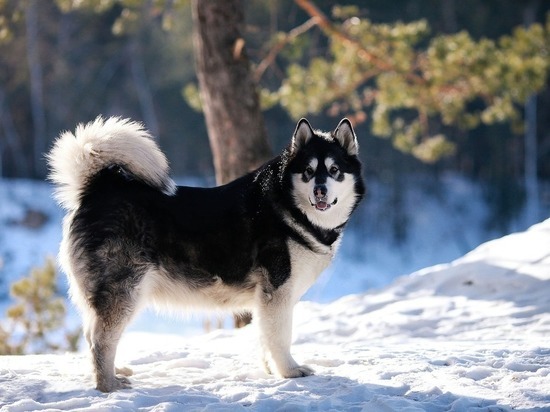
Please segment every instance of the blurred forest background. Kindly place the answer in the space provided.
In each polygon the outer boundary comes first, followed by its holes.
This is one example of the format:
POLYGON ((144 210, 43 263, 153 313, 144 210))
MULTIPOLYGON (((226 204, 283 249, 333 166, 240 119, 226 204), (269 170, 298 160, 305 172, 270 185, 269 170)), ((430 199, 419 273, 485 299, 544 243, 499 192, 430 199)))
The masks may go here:
MULTIPOLYGON (((401 193, 412 177, 427 176, 432 179, 451 171, 479 183, 492 212, 486 226, 503 231, 527 209, 533 222, 546 216, 539 204, 550 204, 550 90, 548 79, 550 60, 550 2, 541 0, 440 0, 348 1, 337 5, 335 1, 249 0, 242 3, 245 15, 244 43, 260 93, 270 144, 275 153, 288 143, 298 118, 305 115, 316 128, 331 130, 344 115, 350 117, 356 127, 367 177, 390 186, 392 203, 388 218, 393 220, 396 239, 406 233, 406 213, 401 193)), ((204 118, 200 110, 193 53, 191 6, 186 0, 0 0, 0 177, 44 179, 47 173, 44 155, 59 132, 95 118, 98 114, 127 116, 145 123, 168 155, 174 176, 212 177, 214 173, 204 118)), ((437 196, 438 184, 431 185, 437 196)))

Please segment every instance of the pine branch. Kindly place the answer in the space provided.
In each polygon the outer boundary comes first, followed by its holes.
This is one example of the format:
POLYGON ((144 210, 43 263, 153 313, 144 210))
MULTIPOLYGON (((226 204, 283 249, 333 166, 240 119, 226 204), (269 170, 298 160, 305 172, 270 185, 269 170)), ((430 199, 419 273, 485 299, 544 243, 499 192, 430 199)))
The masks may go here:
POLYGON ((284 47, 294 39, 309 30, 313 27, 318 24, 318 17, 312 17, 304 23, 296 27, 286 34, 285 37, 278 41, 271 49, 267 55, 259 64, 254 72, 254 78, 257 84, 260 80, 267 68, 272 65, 276 57, 284 47))
MULTIPOLYGON (((388 62, 378 57, 366 48, 357 40, 335 26, 325 14, 314 4, 309 0, 295 0, 295 3, 313 18, 316 18, 316 21, 320 28, 331 38, 335 38, 348 45, 357 48, 359 57, 371 64, 381 71, 391 71, 396 70, 394 66, 388 62)), ((420 80, 423 80, 417 76, 411 75, 420 80)))

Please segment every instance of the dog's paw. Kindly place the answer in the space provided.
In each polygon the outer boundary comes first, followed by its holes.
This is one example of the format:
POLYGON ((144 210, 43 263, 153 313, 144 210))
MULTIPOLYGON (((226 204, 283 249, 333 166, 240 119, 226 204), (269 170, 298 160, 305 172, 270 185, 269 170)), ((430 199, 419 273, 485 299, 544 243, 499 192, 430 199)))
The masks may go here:
POLYGON ((290 369, 280 374, 285 378, 294 378, 305 377, 309 376, 314 375, 315 371, 313 369, 306 365, 300 365, 290 369))
POLYGON ((113 378, 108 380, 102 381, 97 383, 96 389, 102 392, 111 392, 116 391, 122 389, 131 389, 131 383, 126 377, 120 376, 114 376, 113 378))

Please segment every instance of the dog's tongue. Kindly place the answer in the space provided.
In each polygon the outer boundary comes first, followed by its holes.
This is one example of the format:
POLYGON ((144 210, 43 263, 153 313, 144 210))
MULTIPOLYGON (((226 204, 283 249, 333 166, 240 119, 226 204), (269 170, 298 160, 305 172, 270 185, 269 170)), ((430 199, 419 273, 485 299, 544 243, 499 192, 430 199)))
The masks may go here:
POLYGON ((323 201, 317 201, 315 207, 319 210, 325 210, 329 206, 327 202, 323 201))

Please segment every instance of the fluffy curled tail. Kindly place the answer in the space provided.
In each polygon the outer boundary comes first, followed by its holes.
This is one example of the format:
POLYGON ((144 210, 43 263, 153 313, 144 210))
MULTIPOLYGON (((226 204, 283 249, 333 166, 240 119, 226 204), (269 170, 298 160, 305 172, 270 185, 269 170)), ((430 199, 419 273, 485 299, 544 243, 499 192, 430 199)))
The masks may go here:
POLYGON ((47 155, 48 164, 51 170, 49 177, 56 185, 55 197, 61 206, 69 210, 76 210, 79 206, 81 196, 91 178, 103 169, 112 165, 119 165, 148 184, 168 194, 173 194, 175 190, 175 184, 169 176, 169 166, 166 158, 152 138, 148 131, 139 123, 117 117, 113 117, 106 119, 99 117, 92 122, 78 125, 74 134, 70 132, 63 132, 55 142, 53 147, 47 155))

